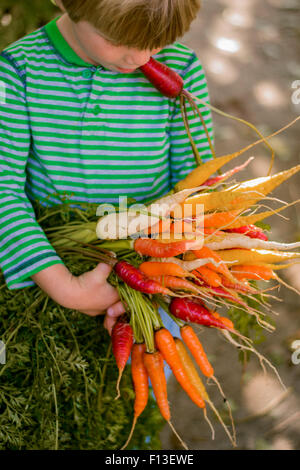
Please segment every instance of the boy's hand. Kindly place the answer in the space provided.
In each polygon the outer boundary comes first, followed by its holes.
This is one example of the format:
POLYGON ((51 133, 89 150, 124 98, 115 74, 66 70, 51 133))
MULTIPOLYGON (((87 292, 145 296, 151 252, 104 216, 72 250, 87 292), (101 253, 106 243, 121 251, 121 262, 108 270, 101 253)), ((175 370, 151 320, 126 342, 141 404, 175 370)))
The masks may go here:
POLYGON ((84 308, 76 309, 89 315, 94 316, 105 313, 102 310, 107 310, 104 322, 104 326, 110 334, 113 327, 116 321, 116 318, 125 312, 124 306, 119 299, 118 291, 106 281, 112 269, 110 266, 104 263, 100 263, 91 271, 87 272, 75 279, 79 284, 82 293, 83 292, 85 305, 89 305, 88 298, 91 303, 91 308, 83 309, 84 308), (91 293, 92 298, 88 297, 91 293))
POLYGON ((32 278, 39 286, 43 290, 54 300, 61 305, 67 308, 74 309, 91 316, 102 315, 107 311, 104 322, 104 326, 110 334, 117 317, 126 312, 119 298, 117 290, 106 281, 112 269, 110 266, 104 263, 99 263, 94 269, 77 277, 72 275, 64 265, 58 264, 45 269, 33 275, 32 278))

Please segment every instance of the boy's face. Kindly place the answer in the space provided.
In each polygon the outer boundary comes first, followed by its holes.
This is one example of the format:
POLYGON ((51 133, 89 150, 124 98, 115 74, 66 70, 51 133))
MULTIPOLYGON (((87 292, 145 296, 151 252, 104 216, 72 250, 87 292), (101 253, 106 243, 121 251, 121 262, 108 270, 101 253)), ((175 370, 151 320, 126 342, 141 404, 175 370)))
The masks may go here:
POLYGON ((81 21, 77 23, 70 21, 73 34, 78 46, 83 52, 88 60, 95 65, 101 65, 111 70, 126 73, 132 72, 149 61, 151 56, 159 52, 161 48, 150 50, 140 50, 133 48, 129 48, 125 46, 116 46, 102 37, 96 29, 86 21, 81 21))

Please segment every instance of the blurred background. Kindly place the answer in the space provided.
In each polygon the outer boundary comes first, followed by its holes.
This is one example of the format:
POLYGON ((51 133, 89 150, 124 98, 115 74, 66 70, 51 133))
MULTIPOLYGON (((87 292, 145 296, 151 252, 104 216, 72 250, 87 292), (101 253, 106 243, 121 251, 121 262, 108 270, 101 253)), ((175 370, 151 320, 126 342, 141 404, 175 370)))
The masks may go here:
MULTIPOLYGON (((181 41, 194 50, 202 62, 206 73, 212 104, 219 109, 251 122, 266 136, 276 131, 300 115, 300 0, 202 0, 202 8, 190 31, 181 41)), ((247 365, 238 360, 238 353, 233 346, 225 342, 215 330, 198 330, 202 342, 215 368, 215 374, 221 383, 232 408, 236 425, 238 449, 281 450, 300 449, 300 364, 292 364, 292 342, 300 337, 300 297, 293 291, 282 286, 273 293, 283 301, 271 301, 277 326, 275 333, 265 333, 265 340, 255 347, 277 367, 286 389, 281 386, 272 369, 266 366, 265 374, 256 357, 252 357, 247 365)), ((186 398, 185 394, 172 377, 168 385, 173 424, 190 449, 231 449, 231 445, 221 427, 210 412, 210 417, 216 429, 215 441, 211 441, 211 433, 198 408, 186 398)), ((9 44, 45 24, 60 13, 48 0, 0 0, 0 51, 9 44)), ((257 136, 249 127, 214 113, 215 142, 217 156, 235 151, 256 140, 257 136)), ((276 153, 273 173, 289 168, 300 163, 300 120, 295 125, 272 139, 271 143, 276 153)), ((272 227, 270 239, 285 242, 300 240, 300 208, 295 205, 284 211, 285 219, 277 215, 266 220, 272 227)), ((270 150, 262 144, 240 157, 240 164, 250 156, 256 157, 239 176, 239 180, 266 175, 270 164, 270 150)), ((300 176, 294 176, 274 192, 274 196, 288 203, 300 198, 300 176)), ((296 265, 279 273, 294 289, 300 290, 300 266, 296 265)), ((180 445, 167 425, 161 435, 163 449, 181 449, 180 445)), ((226 418, 225 407, 215 385, 207 387, 211 398, 226 418)))

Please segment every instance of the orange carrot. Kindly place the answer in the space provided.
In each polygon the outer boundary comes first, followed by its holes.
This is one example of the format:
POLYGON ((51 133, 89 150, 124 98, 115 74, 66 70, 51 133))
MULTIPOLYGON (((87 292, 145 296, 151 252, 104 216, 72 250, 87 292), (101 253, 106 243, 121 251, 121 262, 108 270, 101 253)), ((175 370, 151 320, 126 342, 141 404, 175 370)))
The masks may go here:
POLYGON ((233 431, 235 437, 235 431, 231 409, 230 405, 227 400, 221 386, 219 382, 214 374, 214 370, 207 357, 202 345, 193 329, 190 325, 185 325, 179 329, 183 340, 186 345, 194 358, 200 369, 203 374, 207 377, 212 379, 216 384, 225 402, 226 402, 232 424, 233 431))
POLYGON ((226 226, 237 219, 239 214, 241 210, 237 211, 217 212, 214 213, 204 215, 204 227, 207 228, 211 227, 216 228, 226 228, 226 226))
POLYGON ((144 410, 147 404, 148 400, 148 374, 145 366, 143 360, 143 356, 146 350, 146 346, 144 342, 140 344, 136 343, 133 346, 131 356, 131 371, 135 394, 134 411, 134 417, 131 430, 128 438, 121 450, 126 448, 132 436, 138 418, 144 410))
POLYGON ((196 285, 191 282, 181 278, 178 278, 174 276, 167 275, 164 275, 160 276, 153 276, 149 279, 153 279, 164 287, 175 289, 187 290, 193 292, 197 294, 199 294, 201 291, 196 285))
POLYGON ((220 230, 216 230, 216 228, 204 228, 203 234, 204 233, 205 235, 209 235, 213 234, 216 235, 220 235, 220 236, 225 233, 224 231, 220 230))
POLYGON ((156 223, 151 226, 148 227, 147 230, 144 230, 144 233, 147 233, 148 235, 152 234, 161 233, 167 231, 169 232, 171 230, 172 220, 173 219, 168 218, 164 220, 162 219, 160 220, 156 223))
POLYGON ((220 276, 214 271, 210 269, 206 266, 202 266, 191 272, 193 274, 199 277, 204 280, 206 284, 213 287, 217 287, 222 285, 222 280, 220 276))
POLYGON ((216 312, 213 312, 212 315, 219 320, 228 328, 233 330, 234 329, 234 325, 232 321, 226 317, 220 316, 221 315, 216 312))
POLYGON ((218 264, 219 262, 218 266, 211 264, 213 263, 206 264, 207 268, 220 273, 227 277, 229 276, 232 280, 232 276, 228 268, 221 258, 215 251, 211 249, 204 245, 201 249, 192 251, 196 258, 213 258, 218 264))
POLYGON ((186 271, 180 266, 175 263, 169 262, 161 262, 147 261, 140 264, 139 269, 146 275, 150 277, 155 276, 166 275, 170 275, 178 277, 187 277, 191 274, 186 271))
POLYGON ((212 377, 214 374, 214 370, 207 357, 202 345, 193 329, 190 325, 184 325, 180 330, 181 335, 185 343, 195 359, 203 374, 207 377, 212 377))
POLYGON ((167 385, 165 375, 164 373, 163 358, 159 351, 156 351, 152 353, 145 352, 143 355, 143 361, 151 382, 156 400, 161 413, 163 417, 166 421, 170 421, 171 417, 170 410, 168 402, 167 393, 167 385))
POLYGON ((248 265, 234 265, 236 266, 232 266, 231 271, 237 279, 242 279, 265 280, 269 280, 273 278, 274 278, 274 273, 272 269, 272 268, 266 266, 248 265))
POLYGON ((170 420, 171 416, 167 395, 167 384, 164 372, 163 360, 163 356, 158 350, 152 353, 144 352, 143 357, 144 364, 150 379, 158 406, 163 417, 168 423, 175 434, 180 441, 184 448, 188 450, 186 445, 177 433, 172 424, 170 420))
POLYGON ((179 241, 173 241, 169 243, 167 240, 156 240, 149 238, 137 238, 134 243, 134 250, 141 255, 145 255, 153 257, 162 258, 174 257, 186 252, 187 250, 202 246, 203 241, 195 240, 184 239, 179 241))
POLYGON ((171 333, 165 328, 161 328, 160 330, 156 331, 155 335, 155 339, 157 347, 172 370, 176 378, 182 387, 195 404, 201 408, 205 408, 205 403, 201 396, 198 393, 194 386, 190 382, 188 377, 182 365, 182 363, 178 353, 174 339, 171 333))

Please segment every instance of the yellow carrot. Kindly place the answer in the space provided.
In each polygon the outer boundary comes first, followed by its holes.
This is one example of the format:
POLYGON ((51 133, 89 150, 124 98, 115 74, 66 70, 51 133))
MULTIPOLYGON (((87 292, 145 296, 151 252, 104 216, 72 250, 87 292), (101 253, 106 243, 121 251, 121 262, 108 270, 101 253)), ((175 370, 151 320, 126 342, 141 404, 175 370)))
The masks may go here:
POLYGON ((190 381, 199 392, 201 396, 205 401, 209 401, 209 397, 202 381, 183 343, 179 338, 174 338, 177 350, 181 358, 182 362, 190 381))
POLYGON ((212 175, 224 165, 253 147, 263 142, 267 143, 267 140, 285 130, 296 122, 299 118, 299 117, 294 120, 274 133, 266 137, 260 139, 236 152, 216 158, 207 162, 196 168, 190 173, 182 180, 177 183, 174 188, 176 192, 181 190, 190 188, 201 185, 212 175))
POLYGON ((216 210, 220 208, 224 208, 227 210, 245 209, 255 204, 259 200, 264 198, 269 193, 282 183, 300 170, 300 164, 287 170, 283 171, 271 176, 255 178, 232 186, 224 190, 208 193, 202 193, 187 197, 185 201, 181 204, 186 204, 185 209, 185 217, 196 215, 200 204, 203 204, 205 212, 216 210))
MULTIPOLYGON (((284 269, 286 269, 296 264, 298 264, 297 261, 292 262, 294 263, 282 264, 275 264, 263 262, 259 262, 255 263, 255 266, 260 266, 274 271, 284 269)), ((238 267, 238 265, 234 264, 234 267, 238 267)), ((300 261, 300 255, 299 257, 299 263, 300 261)), ((253 266, 252 264, 251 266, 253 266)))
POLYGON ((212 175, 220 168, 224 165, 240 155, 251 147, 256 144, 254 143, 245 148, 231 154, 225 155, 209 161, 196 168, 192 171, 182 180, 177 183, 174 188, 176 192, 181 190, 186 189, 192 188, 196 186, 200 186, 212 175))
MULTIPOLYGON (((267 268, 272 269, 273 271, 277 270, 286 269, 296 264, 298 264, 294 262, 294 263, 283 264, 279 265, 267 263, 261 264, 267 268)), ((258 265, 260 265, 259 263, 258 265)))
MULTIPOLYGON (((200 377, 189 354, 182 341, 178 338, 174 338, 175 340, 176 348, 180 357, 185 371, 190 381, 203 399, 207 402, 214 412, 220 422, 233 445, 236 446, 234 424, 232 419, 233 429, 234 433, 233 437, 232 437, 224 423, 219 413, 210 398, 200 377)), ((231 413, 230 414, 231 418, 232 418, 231 413)))
MULTIPOLYGON (((224 219, 225 221, 224 228, 229 229, 234 228, 238 228, 243 226, 255 224, 255 223, 273 215, 299 202, 300 202, 300 199, 293 202, 280 207, 280 208, 259 213, 251 214, 253 215, 236 217, 231 221, 233 222, 225 223, 227 222, 225 214, 233 214, 233 212, 224 212, 224 219)), ((217 228, 222 228, 223 226, 218 225, 217 228)), ((217 216, 218 213, 214 214, 211 214, 217 216)), ((205 221, 207 216, 206 215, 204 219, 205 221)), ((240 211, 236 211, 237 213, 240 211)))
POLYGON ((227 265, 238 264, 246 264, 269 263, 277 263, 282 261, 286 261, 291 259, 300 258, 300 253, 288 252, 284 252, 271 250, 245 249, 229 249, 218 251, 218 254, 224 262, 225 261, 227 265))

